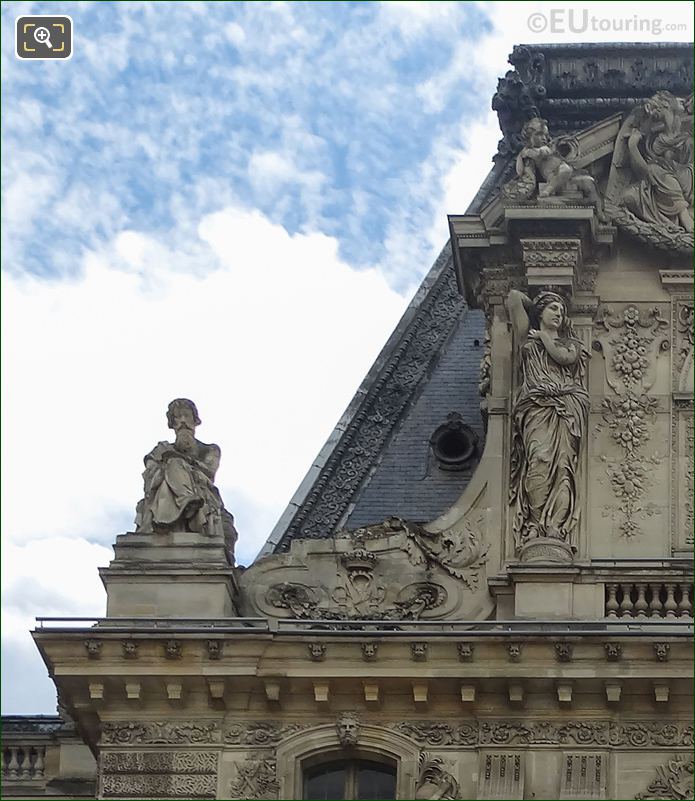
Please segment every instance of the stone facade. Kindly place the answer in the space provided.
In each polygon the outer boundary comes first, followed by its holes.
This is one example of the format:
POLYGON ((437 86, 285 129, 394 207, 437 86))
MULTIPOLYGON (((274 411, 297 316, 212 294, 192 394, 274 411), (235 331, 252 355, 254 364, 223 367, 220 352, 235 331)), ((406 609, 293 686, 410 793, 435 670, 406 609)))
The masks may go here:
MULTIPOLYGON (((515 122, 512 94, 539 94, 540 83, 561 80, 552 47, 544 60, 514 52, 524 75, 503 79, 508 104, 497 171, 500 189, 466 215, 450 216, 453 269, 422 309, 433 342, 451 328, 445 295, 439 327, 436 299, 456 281, 469 308, 482 310, 486 324, 480 384, 486 421, 484 446, 458 500, 434 521, 413 520, 394 507, 390 517, 347 529, 339 527, 373 457, 369 448, 384 449, 389 425, 372 428, 369 413, 336 451, 275 544, 247 570, 233 567, 234 528, 213 483, 219 451, 192 438, 197 411, 185 426, 175 418, 176 443, 160 443, 148 456, 137 532, 118 536, 113 563, 100 571, 108 593, 107 617, 88 629, 46 625, 33 635, 79 732, 98 756, 98 798, 306 798, 307 777, 324 765, 381 764, 394 773, 396 799, 693 798, 692 643, 692 350, 692 185, 685 180, 692 149, 692 102, 666 77, 671 50, 645 53, 662 72, 648 74, 650 94, 621 99, 615 110, 558 128, 556 115, 545 124, 538 110, 515 122)), ((412 394, 429 351, 409 338, 384 370, 382 389, 410 362, 405 394, 412 394)), ((588 62, 585 53, 562 73, 576 81, 604 81, 612 56, 588 62)), ((451 418, 441 431, 469 444, 460 420, 451 418)), ((366 409, 379 410, 376 388, 366 409)), ((565 104, 570 117, 583 104, 565 104)))

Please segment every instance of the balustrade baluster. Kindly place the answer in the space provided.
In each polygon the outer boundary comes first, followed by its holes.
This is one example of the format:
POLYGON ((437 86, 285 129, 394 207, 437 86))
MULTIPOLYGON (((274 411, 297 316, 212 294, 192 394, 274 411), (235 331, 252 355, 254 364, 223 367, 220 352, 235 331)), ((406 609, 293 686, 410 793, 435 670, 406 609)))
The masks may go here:
POLYGON ((664 606, 667 618, 675 618, 677 606, 674 595, 675 595, 675 585, 673 584, 666 585, 667 597, 664 606))
POLYGON ((608 598, 605 607, 607 617, 612 618, 617 618, 617 611, 619 607, 616 597, 618 586, 617 584, 607 584, 608 598))
POLYGON ((620 605, 620 617, 633 617, 633 604, 631 598, 632 584, 621 584, 623 595, 620 605))
POLYGON ((686 582, 680 585, 681 593, 681 599, 679 605, 680 617, 692 617, 691 588, 690 583, 686 582))
POLYGON ((651 617, 659 618, 662 617, 662 603, 660 599, 661 584, 651 583, 649 585, 651 590, 652 596, 649 606, 651 613, 651 617))
POLYGON ((44 774, 45 756, 45 746, 36 746, 36 757, 34 765, 34 770, 33 772, 34 778, 43 778, 44 774))
POLYGON ((8 765, 8 774, 10 778, 17 778, 18 774, 19 765, 18 758, 18 747, 9 747, 10 759, 8 765))
POLYGON ((642 618, 646 617, 646 611, 648 607, 646 599, 646 591, 647 585, 643 583, 636 584, 638 596, 634 606, 638 618, 642 618))
POLYGON ((27 745, 21 749, 22 758, 21 759, 21 779, 30 779, 32 774, 31 769, 31 756, 30 749, 27 745))

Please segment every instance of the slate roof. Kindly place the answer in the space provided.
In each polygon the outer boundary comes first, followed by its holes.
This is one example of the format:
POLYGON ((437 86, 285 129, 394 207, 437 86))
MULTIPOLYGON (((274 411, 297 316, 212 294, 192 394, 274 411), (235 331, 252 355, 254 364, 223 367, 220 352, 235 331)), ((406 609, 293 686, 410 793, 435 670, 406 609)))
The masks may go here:
MULTIPOLYGON (((463 492, 472 472, 443 472, 431 457, 430 435, 455 411, 483 438, 478 391, 480 359, 483 353, 484 320, 481 312, 468 309, 457 289, 450 247, 447 243, 382 351, 266 542, 261 555, 287 550, 294 538, 332 537, 338 530, 379 522, 392 515, 415 521, 429 521, 445 511, 463 492)), ((538 115, 548 120, 551 135, 581 130, 614 113, 628 109, 663 88, 683 97, 692 92, 693 48, 688 43, 592 44, 517 45, 508 59, 513 68, 500 79, 491 106, 497 111, 502 135, 492 169, 465 213, 476 213, 511 176, 523 122, 538 115)))

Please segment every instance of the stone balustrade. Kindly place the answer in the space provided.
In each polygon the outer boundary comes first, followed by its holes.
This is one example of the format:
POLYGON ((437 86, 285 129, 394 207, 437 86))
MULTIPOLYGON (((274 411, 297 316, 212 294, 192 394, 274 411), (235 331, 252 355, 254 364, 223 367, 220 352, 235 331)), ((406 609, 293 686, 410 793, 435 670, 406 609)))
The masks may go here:
POLYGON ((644 619, 648 618, 671 619, 681 618, 692 619, 693 615, 692 604, 693 584, 689 581, 674 581, 664 582, 654 580, 637 582, 618 582, 606 583, 605 617, 610 618, 627 618, 644 619))
POLYGON ((3 747, 2 775, 4 780, 30 781, 43 780, 44 776, 46 747, 42 745, 28 744, 14 744, 3 747))

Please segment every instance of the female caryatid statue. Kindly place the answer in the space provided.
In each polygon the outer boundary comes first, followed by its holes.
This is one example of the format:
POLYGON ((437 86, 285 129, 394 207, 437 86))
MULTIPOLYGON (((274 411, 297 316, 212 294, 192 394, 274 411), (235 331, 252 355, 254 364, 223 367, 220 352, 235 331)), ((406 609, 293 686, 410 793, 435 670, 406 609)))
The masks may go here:
POLYGON ((587 426, 589 397, 584 385, 585 368, 589 353, 574 334, 563 298, 552 292, 542 292, 532 301, 520 291, 512 290, 508 297, 507 306, 514 331, 518 381, 512 414, 511 491, 510 501, 514 506, 513 530, 517 552, 521 559, 553 559, 570 560, 575 549, 579 516, 579 449, 587 426))

